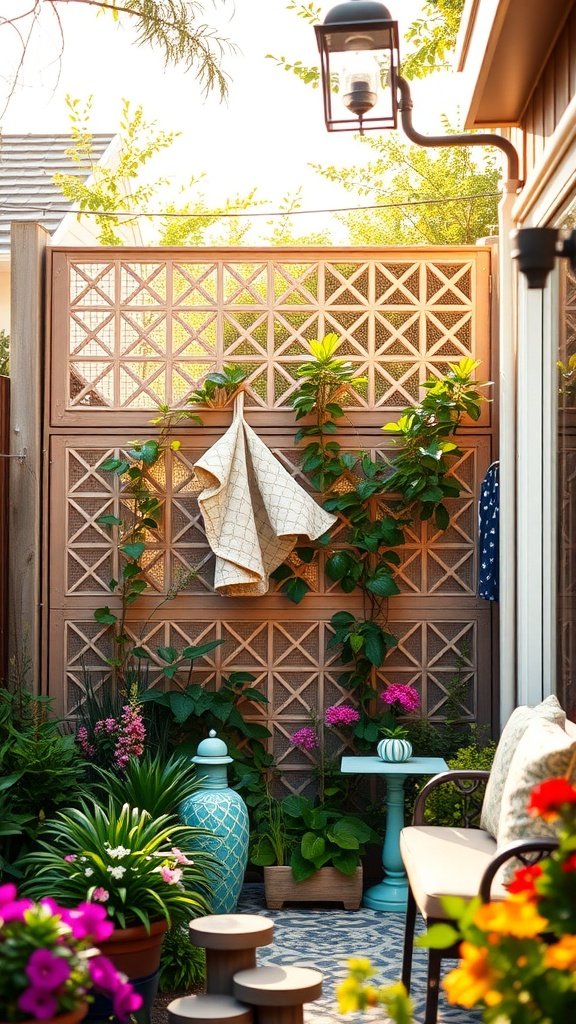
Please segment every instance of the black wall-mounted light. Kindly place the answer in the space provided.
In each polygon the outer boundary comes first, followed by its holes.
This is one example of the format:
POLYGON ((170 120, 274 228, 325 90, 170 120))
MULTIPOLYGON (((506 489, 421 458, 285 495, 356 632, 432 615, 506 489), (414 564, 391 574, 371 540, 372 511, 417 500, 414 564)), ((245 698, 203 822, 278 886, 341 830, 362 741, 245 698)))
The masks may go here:
POLYGON ((520 187, 518 154, 510 140, 489 133, 459 134, 428 136, 417 132, 412 125, 412 101, 409 84, 398 72, 399 64, 398 23, 392 17, 388 8, 377 0, 345 0, 329 10, 322 25, 314 26, 320 55, 323 100, 326 126, 329 131, 359 131, 362 135, 366 129, 392 129, 396 127, 399 113, 403 131, 412 142, 425 147, 462 146, 495 146, 506 154, 508 162, 507 191, 516 191, 520 187))
POLYGON ((512 257, 518 260, 519 269, 527 277, 527 287, 530 289, 545 288, 548 277, 554 266, 556 257, 565 258, 569 260, 572 270, 576 272, 576 230, 565 237, 561 237, 559 230, 552 228, 522 228, 512 234, 513 248, 512 257))

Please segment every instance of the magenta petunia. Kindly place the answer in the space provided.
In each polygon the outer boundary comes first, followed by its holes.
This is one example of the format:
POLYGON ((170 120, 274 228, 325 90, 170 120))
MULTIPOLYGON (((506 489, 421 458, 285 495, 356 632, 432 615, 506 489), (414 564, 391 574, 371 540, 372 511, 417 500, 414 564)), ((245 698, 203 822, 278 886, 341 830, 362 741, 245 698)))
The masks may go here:
POLYGON ((112 993, 121 983, 119 974, 113 963, 105 956, 100 955, 88 960, 88 968, 93 985, 105 993, 112 993))
POLYGON ((329 707, 325 710, 325 714, 324 721, 327 726, 350 725, 359 721, 360 717, 358 710, 349 705, 342 704, 329 707))
POLYGON ((38 1020, 47 1020, 55 1016, 58 1010, 58 1003, 53 994, 45 989, 29 988, 22 993, 18 1000, 18 1007, 24 1012, 30 1016, 38 1020))
POLYGON ((296 731, 291 737, 291 741, 294 746, 307 751, 311 751, 319 747, 318 737, 315 729, 310 726, 305 726, 296 731))
POLYGON ((107 919, 107 911, 102 905, 90 903, 81 903, 75 910, 70 913, 69 922, 75 937, 79 939, 89 936, 97 943, 104 941, 112 934, 114 927, 113 922, 107 919))
POLYGON ((17 889, 15 885, 11 883, 8 883, 0 886, 0 910, 5 905, 13 903, 17 897, 17 889))
POLYGON ((5 924, 12 921, 23 921, 25 912, 34 904, 30 899, 23 898, 17 899, 12 902, 4 903, 0 908, 0 919, 5 924))
POLYGON ((113 1010, 115 1015, 122 1021, 128 1020, 130 1014, 136 1012, 142 1005, 142 997, 138 994, 134 992, 129 983, 121 986, 115 991, 113 1001, 113 1010))
POLYGON ((33 951, 25 968, 27 976, 35 988, 53 992, 70 977, 70 967, 64 958, 56 955, 49 950, 40 948, 33 951))

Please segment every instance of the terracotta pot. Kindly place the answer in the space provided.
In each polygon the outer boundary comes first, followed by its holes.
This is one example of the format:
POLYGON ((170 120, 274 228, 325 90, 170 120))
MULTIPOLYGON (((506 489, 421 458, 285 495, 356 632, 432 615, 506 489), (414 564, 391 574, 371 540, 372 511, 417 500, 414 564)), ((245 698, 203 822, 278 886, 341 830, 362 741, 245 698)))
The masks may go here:
POLYGON ((136 926, 124 929, 115 929, 110 938, 98 944, 101 952, 111 960, 118 970, 126 974, 130 980, 150 976, 158 970, 160 963, 161 947, 164 934, 167 929, 167 924, 165 920, 152 922, 149 934, 143 925, 136 926))
MULTIPOLYGON (((66 1012, 61 1013, 56 1016, 45 1021, 44 1024, 77 1024, 84 1019, 88 1011, 88 1003, 81 1003, 76 1009, 66 1012)), ((19 1024, 38 1024, 37 1019, 29 1019, 19 1024)))
POLYGON ((316 871, 314 875, 304 881, 298 881, 294 879, 291 868, 287 866, 272 866, 264 868, 264 879, 266 904, 268 909, 282 909, 284 902, 342 902, 346 910, 355 910, 359 908, 362 896, 363 876, 362 865, 359 865, 353 875, 346 875, 332 867, 324 867, 316 871))

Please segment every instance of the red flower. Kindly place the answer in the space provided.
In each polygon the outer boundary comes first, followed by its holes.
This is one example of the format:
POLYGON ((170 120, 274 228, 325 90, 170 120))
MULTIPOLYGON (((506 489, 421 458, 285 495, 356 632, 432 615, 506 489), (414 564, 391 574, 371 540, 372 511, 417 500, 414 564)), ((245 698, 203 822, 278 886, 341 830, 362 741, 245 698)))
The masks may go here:
POLYGON ((516 870, 512 879, 506 886, 509 892, 518 894, 519 893, 525 894, 527 898, 537 897, 535 885, 536 880, 541 876, 543 872, 540 864, 535 864, 528 867, 520 868, 516 870))
POLYGON ((576 871, 576 853, 572 853, 562 864, 562 871, 567 873, 571 872, 576 871))
POLYGON ((539 816, 548 821, 556 819, 559 815, 561 808, 566 805, 576 805, 576 788, 563 777, 550 779, 537 785, 532 791, 528 805, 529 812, 534 816, 539 816))

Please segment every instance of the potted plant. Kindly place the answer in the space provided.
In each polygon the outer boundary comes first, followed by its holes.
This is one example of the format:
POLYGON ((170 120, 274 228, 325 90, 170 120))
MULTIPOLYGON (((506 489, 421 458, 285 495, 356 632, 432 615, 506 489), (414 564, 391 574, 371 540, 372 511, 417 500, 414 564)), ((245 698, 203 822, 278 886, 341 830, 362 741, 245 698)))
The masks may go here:
POLYGON ((102 905, 86 903, 67 909, 50 900, 33 903, 30 899, 19 898, 15 884, 0 885, 0 1021, 5 1022, 55 1021, 59 1024, 76 1024, 85 1016, 94 992, 104 993, 111 1001, 114 1016, 122 1022, 141 1007, 142 1000, 127 980, 100 951, 96 946, 106 940, 113 931, 113 925, 102 905))
MULTIPOLYGON (((268 909, 279 909, 285 901, 342 901, 346 909, 357 909, 361 901, 363 879, 361 859, 367 843, 378 840, 378 836, 359 816, 342 811, 342 790, 332 783, 330 768, 326 756, 326 734, 312 714, 311 725, 302 726, 292 736, 292 744, 310 753, 320 751, 314 769, 318 782, 318 798, 315 802, 305 796, 293 794, 277 801, 268 792, 267 799, 255 812, 250 858, 253 863, 264 868, 265 895, 268 909)), ((329 729, 351 727, 359 720, 359 711, 348 705, 336 705, 326 709, 322 724, 329 729)))
POLYGON ((154 998, 163 935, 167 928, 210 911, 210 886, 206 870, 218 871, 213 856, 196 849, 199 829, 175 823, 169 815, 152 816, 146 811, 125 804, 119 809, 111 797, 107 806, 81 804, 79 808, 59 812, 45 828, 35 850, 19 861, 27 872, 22 891, 33 898, 50 897, 69 907, 81 901, 105 906, 114 929, 102 948, 112 961, 132 979, 139 979, 136 986, 148 1000, 154 998))

